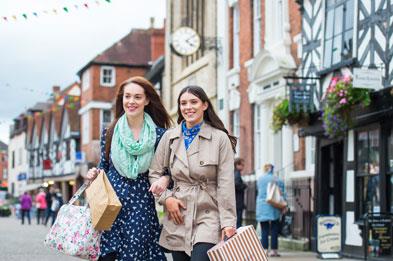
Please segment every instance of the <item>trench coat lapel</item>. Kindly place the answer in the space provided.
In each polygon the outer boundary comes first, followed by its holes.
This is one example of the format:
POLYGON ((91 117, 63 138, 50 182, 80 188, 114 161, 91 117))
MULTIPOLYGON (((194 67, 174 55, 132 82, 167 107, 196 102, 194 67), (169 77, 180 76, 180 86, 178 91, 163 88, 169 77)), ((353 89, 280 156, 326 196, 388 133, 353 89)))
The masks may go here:
POLYGON ((181 125, 175 128, 177 129, 175 133, 172 137, 169 138, 173 139, 173 141, 171 145, 171 149, 174 153, 176 157, 177 158, 188 168, 189 165, 187 156, 187 152, 185 147, 183 138, 181 132, 181 125))

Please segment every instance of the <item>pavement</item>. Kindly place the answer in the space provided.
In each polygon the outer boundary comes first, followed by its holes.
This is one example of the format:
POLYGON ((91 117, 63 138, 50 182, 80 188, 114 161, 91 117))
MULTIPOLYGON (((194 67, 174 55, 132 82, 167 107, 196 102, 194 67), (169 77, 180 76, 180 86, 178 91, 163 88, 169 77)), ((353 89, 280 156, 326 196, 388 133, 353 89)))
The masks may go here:
MULTIPOLYGON (((49 230, 49 226, 39 225, 36 224, 36 219, 32 219, 32 225, 22 225, 20 221, 14 217, 7 217, 9 218, 0 217, 0 260, 15 261, 29 260, 30 261, 63 261, 82 260, 80 259, 65 255, 54 250, 48 248, 43 245, 44 239, 49 230)), ((303 261, 318 260, 315 253, 311 252, 280 251, 281 257, 270 257, 269 260, 277 261, 284 260, 298 260, 303 261)), ((341 261, 350 261, 355 259, 341 259, 341 261)), ((172 261, 172 258, 168 255, 168 261, 172 261)))

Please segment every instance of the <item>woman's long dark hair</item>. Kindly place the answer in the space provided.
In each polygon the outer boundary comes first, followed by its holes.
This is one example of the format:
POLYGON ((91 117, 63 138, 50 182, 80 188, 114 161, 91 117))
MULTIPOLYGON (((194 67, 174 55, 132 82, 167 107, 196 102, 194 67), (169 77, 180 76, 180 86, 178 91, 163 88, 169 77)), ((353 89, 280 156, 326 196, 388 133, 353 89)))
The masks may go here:
POLYGON ((184 119, 181 112, 180 107, 180 99, 183 94, 187 92, 192 94, 197 97, 204 103, 206 102, 208 104, 208 108, 204 111, 204 121, 213 127, 223 131, 227 134, 230 140, 232 147, 232 148, 235 153, 236 148, 237 138, 233 136, 229 134, 229 133, 226 129, 223 123, 214 110, 213 106, 206 93, 201 87, 197 86, 188 86, 184 88, 183 88, 179 94, 177 102, 178 104, 178 116, 177 123, 181 123, 184 119))
POLYGON ((109 156, 114 127, 119 119, 124 113, 123 102, 124 89, 127 84, 133 83, 143 88, 147 99, 149 100, 149 104, 145 106, 144 111, 149 114, 154 122, 158 127, 164 128, 168 128, 172 125, 172 120, 164 107, 159 96, 153 86, 148 80, 144 78, 139 76, 135 76, 130 78, 122 83, 121 84, 117 92, 115 106, 115 117, 108 128, 106 135, 105 155, 108 160, 109 156))

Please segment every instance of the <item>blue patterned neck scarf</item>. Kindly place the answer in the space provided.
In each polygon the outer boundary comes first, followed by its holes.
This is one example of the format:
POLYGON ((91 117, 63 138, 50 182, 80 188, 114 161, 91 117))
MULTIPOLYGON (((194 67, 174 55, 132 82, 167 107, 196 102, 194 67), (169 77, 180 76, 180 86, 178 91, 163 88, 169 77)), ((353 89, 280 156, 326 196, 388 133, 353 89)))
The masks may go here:
POLYGON ((201 126, 204 123, 202 122, 189 129, 186 126, 186 124, 184 120, 182 123, 182 131, 184 138, 185 146, 187 150, 194 139, 196 135, 197 135, 200 130, 201 126))

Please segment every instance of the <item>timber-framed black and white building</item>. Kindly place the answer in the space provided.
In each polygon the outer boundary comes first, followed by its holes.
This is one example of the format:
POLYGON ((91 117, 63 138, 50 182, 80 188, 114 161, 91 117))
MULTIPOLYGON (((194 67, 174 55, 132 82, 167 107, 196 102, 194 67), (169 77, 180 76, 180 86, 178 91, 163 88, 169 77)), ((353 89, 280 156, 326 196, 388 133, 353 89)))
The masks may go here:
MULTIPOLYGON (((342 219, 342 253, 346 256, 365 258, 368 238, 364 224, 365 217, 370 213, 382 213, 393 214, 393 48, 393 0, 299 0, 302 14, 302 65, 298 72, 299 76, 311 79, 317 86, 314 99, 316 108, 321 109, 319 102, 322 95, 326 90, 333 77, 353 72, 354 67, 378 70, 382 73, 382 88, 371 93, 371 105, 366 108, 357 108, 353 114, 353 127, 347 131, 344 137, 331 139, 325 135, 320 118, 317 113, 308 127, 303 128, 302 136, 316 136, 315 192, 314 197, 315 215, 339 215, 342 219)), ((376 260, 392 260, 393 249, 388 256, 380 257, 376 260)), ((312 241, 316 250, 315 238, 316 234, 314 230, 312 241)))

